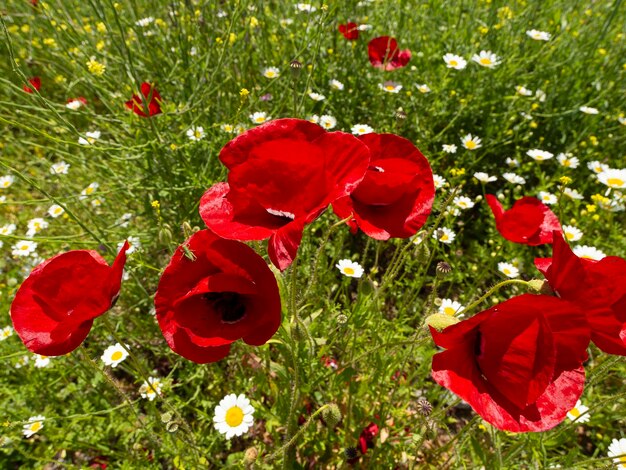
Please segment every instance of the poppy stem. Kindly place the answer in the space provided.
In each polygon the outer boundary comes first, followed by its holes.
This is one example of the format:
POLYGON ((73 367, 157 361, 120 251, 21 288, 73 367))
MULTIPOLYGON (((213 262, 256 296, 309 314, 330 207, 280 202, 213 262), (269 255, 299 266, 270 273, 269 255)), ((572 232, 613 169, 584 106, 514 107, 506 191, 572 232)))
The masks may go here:
POLYGON ((520 285, 525 287, 529 287, 529 283, 526 281, 514 279, 510 279, 501 282, 497 284, 490 289, 482 296, 464 309, 464 312, 468 312, 477 306, 501 288, 510 285, 520 285))

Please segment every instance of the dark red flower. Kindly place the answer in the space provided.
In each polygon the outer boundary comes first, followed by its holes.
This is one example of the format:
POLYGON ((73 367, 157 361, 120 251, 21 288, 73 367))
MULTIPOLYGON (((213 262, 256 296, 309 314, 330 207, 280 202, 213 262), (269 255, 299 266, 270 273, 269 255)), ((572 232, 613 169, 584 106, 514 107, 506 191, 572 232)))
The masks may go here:
POLYGON ((345 24, 340 24, 338 28, 340 33, 348 40, 357 40, 359 35, 358 25, 353 22, 349 22, 345 24))
POLYGON ((229 353, 231 343, 241 338, 248 344, 257 346, 265 343, 276 333, 281 321, 281 304, 276 279, 264 260, 249 247, 241 242, 223 239, 208 230, 202 230, 192 235, 174 254, 160 279, 155 298, 156 315, 159 325, 168 344, 174 352, 196 363, 206 363, 218 361, 229 353))
POLYGON ((433 356, 432 375, 435 381, 453 392, 470 404, 481 417, 499 429, 516 432, 545 431, 560 423, 582 394, 585 377, 582 365, 587 355, 586 350, 590 337, 590 330, 583 311, 575 304, 550 296, 525 294, 508 300, 440 332, 431 327, 431 333, 436 344, 446 350, 433 356))
POLYGON ((161 97, 155 86, 147 82, 143 82, 141 85, 141 93, 143 96, 143 100, 141 96, 134 94, 131 100, 125 102, 126 107, 131 110, 136 114, 143 117, 150 117, 161 113, 161 97), (148 114, 145 113, 144 99, 148 106, 148 114))
POLYGON ((360 435, 359 440, 359 448, 362 454, 366 454, 367 450, 374 447, 374 440, 377 435, 379 431, 378 425, 374 423, 370 423, 368 426, 363 429, 360 435))
POLYGON ((119 295, 123 270, 126 260, 126 253, 130 245, 126 241, 111 267, 96 251, 84 250, 76 250, 60 254, 43 262, 34 269, 18 290, 11 306, 11 317, 15 330, 27 348, 35 353, 48 356, 57 356, 69 353, 75 349, 84 341, 90 330, 94 319, 109 310, 119 295))
POLYGON ((269 237, 268 253, 273 264, 282 270, 286 269, 295 258, 305 226, 321 214, 327 206, 340 197, 350 194, 363 178, 369 161, 369 149, 355 137, 342 131, 329 133, 320 127, 305 120, 293 119, 279 119, 254 128, 235 138, 222 149, 219 158, 229 168, 228 183, 218 183, 207 190, 200 200, 200 215, 208 227, 222 237, 240 240, 261 240, 269 237))
POLYGON ((406 238, 415 234, 424 224, 431 210, 435 193, 432 171, 427 160, 415 146, 408 140, 393 134, 381 134, 369 133, 358 138, 368 146, 371 153, 370 163, 364 179, 351 194, 333 202, 333 209, 340 218, 345 219, 352 214, 353 218, 348 221, 353 233, 359 228, 370 237, 380 240, 386 240, 390 238, 406 238))
POLYGON ((411 57, 411 51, 408 49, 400 51, 396 39, 388 36, 383 36, 372 39, 368 45, 368 51, 370 63, 375 67, 390 71, 406 66, 411 57))
POLYGON ((34 90, 39 91, 41 87, 41 81, 40 77, 33 77, 28 80, 28 82, 32 87, 32 88, 27 85, 23 85, 23 91, 30 94, 34 93, 34 90))
POLYGON ((487 194, 486 199, 494 215, 497 229, 504 238, 513 242, 533 246, 552 243, 553 231, 562 232, 558 218, 546 205, 536 198, 526 196, 516 201, 511 209, 505 211, 495 195, 487 194))
POLYGON ((577 304, 586 314, 591 330, 591 340, 601 349, 607 353, 626 356, 626 260, 619 257, 609 256, 598 261, 579 257, 574 254, 560 233, 554 232, 553 258, 535 259, 535 265, 545 276, 552 289, 563 299, 577 304))

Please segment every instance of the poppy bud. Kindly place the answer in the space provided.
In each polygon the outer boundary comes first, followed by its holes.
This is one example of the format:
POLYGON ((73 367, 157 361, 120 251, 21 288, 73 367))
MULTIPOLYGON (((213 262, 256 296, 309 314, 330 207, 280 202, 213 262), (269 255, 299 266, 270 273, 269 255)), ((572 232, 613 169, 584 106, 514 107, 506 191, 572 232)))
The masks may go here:
POLYGON ((344 449, 344 455, 347 461, 351 461, 357 459, 358 457, 358 452, 357 448, 353 447, 348 447, 344 449))
POLYGON ((175 433, 178 429, 179 428, 179 424, 178 423, 174 421, 171 421, 166 424, 166 430, 171 433, 175 433))
POLYGON ((445 314, 437 313, 431 315, 427 317, 425 321, 425 325, 430 326, 437 330, 437 331, 441 331, 450 326, 454 324, 459 323, 459 319, 453 316, 445 314))
POLYGON ((243 463, 246 468, 253 468, 255 462, 258 456, 258 451, 255 447, 251 447, 245 450, 244 454, 243 463))
POLYGON ((173 240, 173 238, 171 230, 169 226, 170 225, 164 224, 162 228, 159 230, 158 237, 159 242, 166 245, 170 244, 173 240))
POLYGON ((407 118, 407 114, 401 107, 397 109, 395 113, 396 120, 400 123, 406 120, 407 118))
POLYGON ((554 293, 549 284, 546 280, 533 279, 528 282, 528 288, 531 293, 542 294, 547 295, 551 295, 554 293))
POLYGON ((333 429, 341 420, 342 416, 341 412, 338 407, 334 402, 326 406, 322 411, 322 417, 326 424, 329 429, 333 429))
POLYGON ((444 262, 439 262, 436 267, 436 271, 437 277, 441 279, 447 276, 452 270, 452 268, 448 263, 444 262))
POLYGON ((161 420, 163 423, 167 423, 171 421, 173 417, 173 416, 172 412, 168 412, 170 411, 163 413, 161 416, 161 420))
POLYGON ((426 417, 430 415, 431 414, 433 409, 432 405, 428 400, 424 398, 420 398, 417 402, 417 408, 420 413, 421 414, 426 417))
POLYGON ((430 249, 423 243, 419 245, 418 246, 416 250, 416 257, 418 261, 422 263, 426 263, 428 260, 430 256, 430 249))
POLYGON ((303 64, 297 60, 293 59, 290 63, 290 67, 292 72, 293 77, 296 78, 300 75, 301 70, 303 66, 303 64))
POLYGON ((188 239, 194 232, 189 222, 186 221, 182 223, 181 228, 185 239, 188 239))

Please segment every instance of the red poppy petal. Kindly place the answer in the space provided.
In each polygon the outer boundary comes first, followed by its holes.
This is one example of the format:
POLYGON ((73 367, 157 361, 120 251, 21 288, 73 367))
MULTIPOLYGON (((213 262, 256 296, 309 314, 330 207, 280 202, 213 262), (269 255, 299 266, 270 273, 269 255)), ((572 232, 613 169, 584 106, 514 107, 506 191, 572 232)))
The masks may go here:
POLYGON ((268 254, 272 263, 282 271, 289 267, 295 258, 302 238, 304 226, 302 220, 295 220, 276 231, 270 238, 268 244, 268 254))
POLYGON ((178 330, 170 336, 165 337, 171 349, 178 354, 196 363, 201 364, 216 362, 226 357, 230 351, 230 344, 219 346, 200 347, 193 343, 184 330, 178 330))

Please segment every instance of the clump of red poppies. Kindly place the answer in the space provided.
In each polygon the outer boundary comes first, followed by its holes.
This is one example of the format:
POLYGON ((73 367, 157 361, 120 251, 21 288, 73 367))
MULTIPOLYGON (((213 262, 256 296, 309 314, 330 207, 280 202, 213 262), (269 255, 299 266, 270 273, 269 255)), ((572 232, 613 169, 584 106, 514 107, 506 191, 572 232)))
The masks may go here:
POLYGON ((140 87, 141 95, 135 94, 132 96, 131 100, 125 102, 125 106, 136 114, 142 117, 150 117, 161 113, 161 97, 155 86, 148 82, 143 82, 140 87))
POLYGON ((381 36, 371 40, 368 45, 368 54, 370 62, 374 67, 389 71, 401 68, 407 65, 411 57, 410 49, 400 50, 396 39, 388 36, 381 36))

